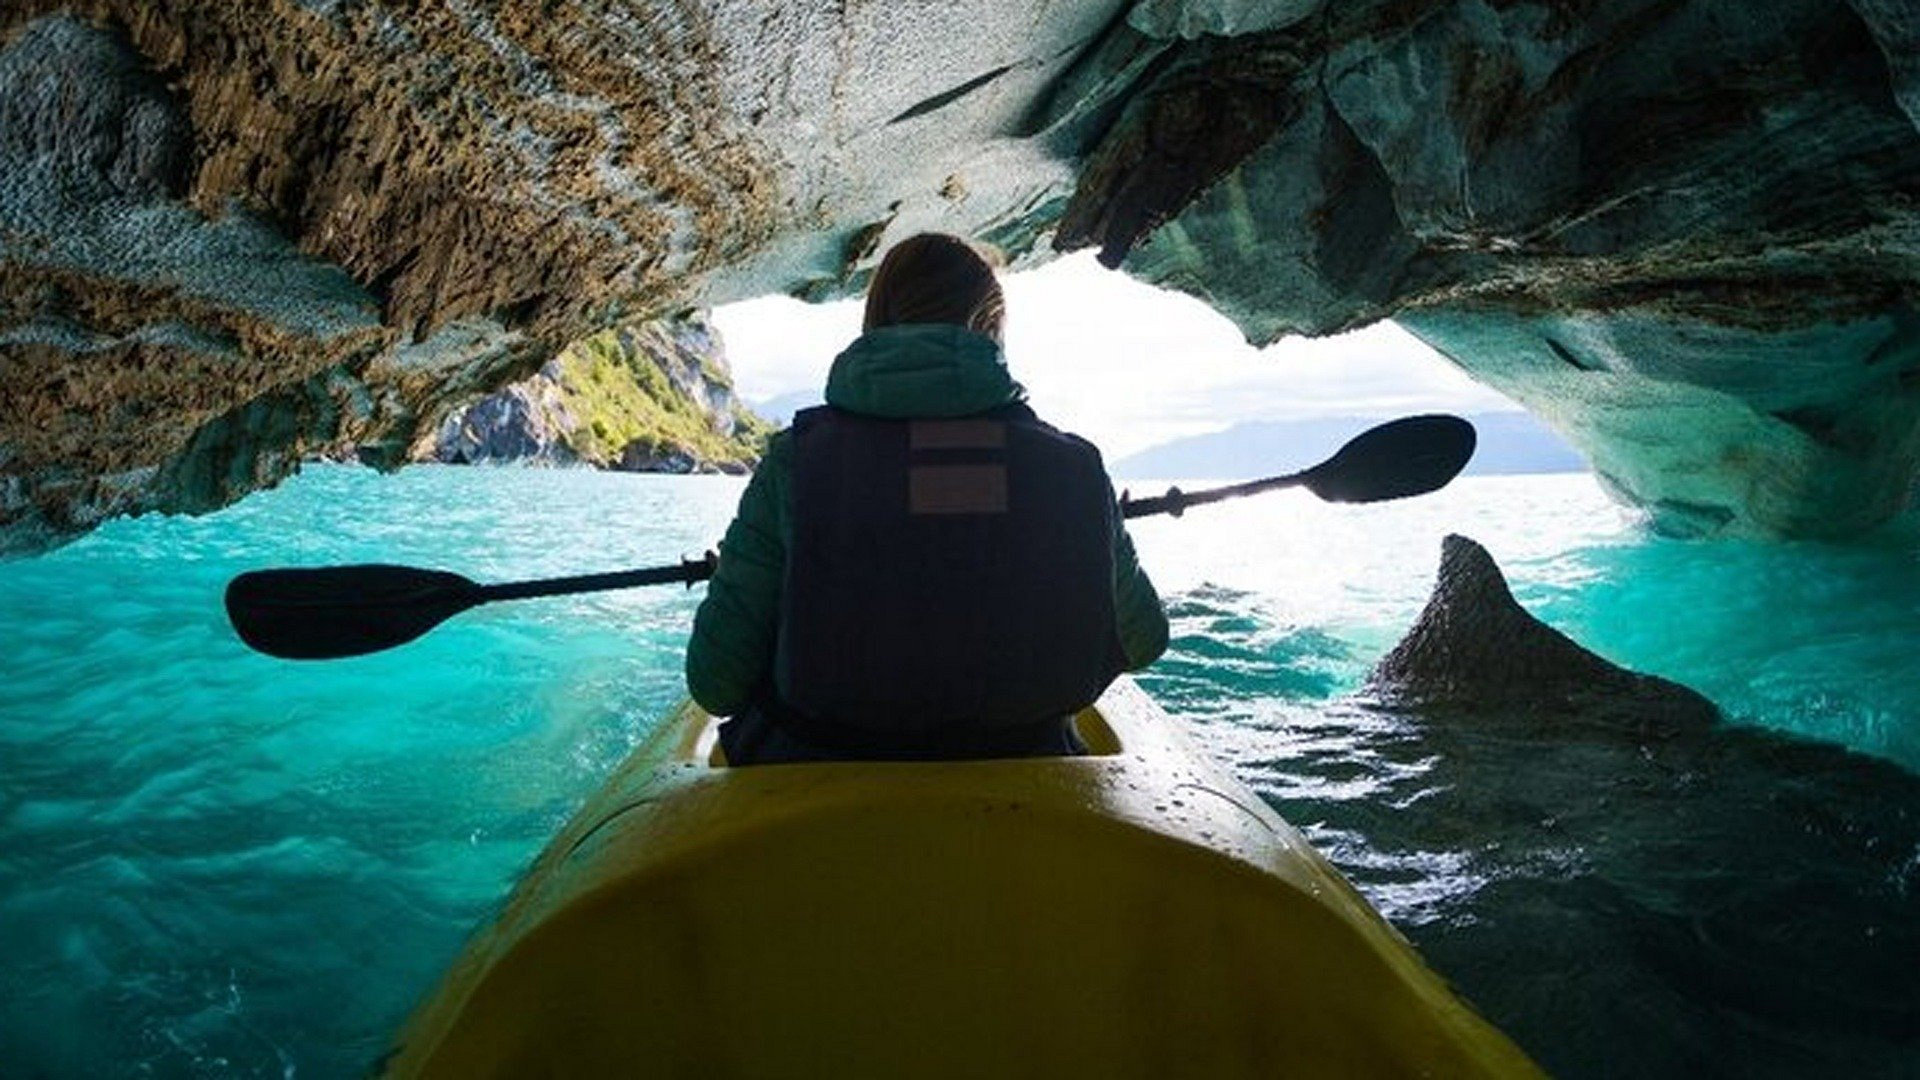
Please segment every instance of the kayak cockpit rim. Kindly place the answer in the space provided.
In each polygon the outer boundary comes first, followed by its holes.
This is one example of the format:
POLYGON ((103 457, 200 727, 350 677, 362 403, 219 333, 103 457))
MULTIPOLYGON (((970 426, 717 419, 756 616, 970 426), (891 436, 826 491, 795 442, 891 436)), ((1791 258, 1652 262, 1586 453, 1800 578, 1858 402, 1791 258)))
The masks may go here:
MULTIPOLYGON (((711 768, 728 768, 729 764, 719 741, 719 727, 724 719, 707 716, 704 722, 688 729, 672 752, 674 759, 683 762, 704 765, 711 768)), ((1088 752, 1085 757, 1108 757, 1121 754, 1124 748, 1121 738, 1097 707, 1089 706, 1076 714, 1073 720, 1075 730, 1088 752)))

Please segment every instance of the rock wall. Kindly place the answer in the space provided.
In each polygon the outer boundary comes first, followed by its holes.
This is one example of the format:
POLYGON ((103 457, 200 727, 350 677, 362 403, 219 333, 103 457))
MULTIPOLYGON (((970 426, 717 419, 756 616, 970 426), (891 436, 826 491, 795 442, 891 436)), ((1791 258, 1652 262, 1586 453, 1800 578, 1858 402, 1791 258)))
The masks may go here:
POLYGON ((1786 0, 1760 8, 1730 0, 1605 3, 1340 4, 1286 30, 1186 50, 1186 66, 1140 96, 1095 153, 1062 228, 1066 243, 1099 244, 1106 262, 1208 299, 1262 343, 1288 333, 1325 333, 1391 315, 1475 375, 1526 405, 1582 447, 1613 491, 1672 532, 1846 536, 1880 523, 1906 503, 1920 457, 1920 352, 1915 307, 1920 149, 1913 104, 1919 10, 1883 3, 1786 0), (1171 144, 1160 134, 1168 125, 1202 133, 1171 144))
POLYGON ((1678 531, 1849 534, 1901 506, 1920 460, 1920 355, 1912 334, 1920 163, 1920 14, 1895 0, 1427 0, 1070 0, 1056 4, 561 0, 533 7, 504 0, 172 0, 12 0, 0 16, 0 551, 44 548, 114 513, 210 509, 277 480, 308 454, 353 452, 375 466, 397 467, 455 406, 529 375, 559 348, 609 327, 774 290, 820 299, 857 290, 888 243, 928 227, 983 237, 1029 263, 1092 244, 1111 265, 1208 299, 1260 342, 1394 317, 1558 426, 1590 454, 1617 491, 1678 531))
POLYGON ((695 314, 616 328, 578 342, 542 366, 534 375, 452 411, 412 455, 415 459, 464 464, 522 462, 557 465, 580 464, 625 471, 745 473, 757 461, 770 428, 735 397, 720 337, 703 315, 695 314))

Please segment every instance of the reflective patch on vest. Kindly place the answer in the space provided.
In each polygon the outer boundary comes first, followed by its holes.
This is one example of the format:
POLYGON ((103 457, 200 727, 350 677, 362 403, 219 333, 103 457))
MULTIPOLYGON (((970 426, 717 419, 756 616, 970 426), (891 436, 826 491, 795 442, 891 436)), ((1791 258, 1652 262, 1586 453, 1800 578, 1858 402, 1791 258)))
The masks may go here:
POLYGON ((916 465, 909 468, 909 514, 916 515, 961 514, 1004 514, 1008 512, 1008 491, 1007 470, 1004 464, 982 465, 916 465))
POLYGON ((976 419, 948 419, 944 420, 914 420, 909 422, 909 450, 996 449, 1006 447, 1006 423, 1000 421, 976 419))

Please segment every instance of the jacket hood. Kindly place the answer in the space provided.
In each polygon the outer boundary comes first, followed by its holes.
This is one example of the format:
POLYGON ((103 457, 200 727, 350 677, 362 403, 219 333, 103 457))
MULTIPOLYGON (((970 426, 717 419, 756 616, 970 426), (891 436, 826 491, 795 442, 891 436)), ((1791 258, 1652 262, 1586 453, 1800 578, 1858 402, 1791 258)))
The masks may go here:
POLYGON ((991 338, 951 324, 910 324, 880 328, 863 334, 836 357, 829 374, 824 396, 826 403, 855 413, 890 419, 964 416, 1026 400, 1025 390, 1010 376, 1000 345, 991 338))

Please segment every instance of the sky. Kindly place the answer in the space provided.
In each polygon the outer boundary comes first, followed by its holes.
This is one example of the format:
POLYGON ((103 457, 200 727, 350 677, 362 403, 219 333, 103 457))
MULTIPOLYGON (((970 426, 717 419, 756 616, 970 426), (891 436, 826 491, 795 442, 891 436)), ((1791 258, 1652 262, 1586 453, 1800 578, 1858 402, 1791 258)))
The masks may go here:
MULTIPOLYGON (((1489 412, 1518 410, 1510 400, 1472 381, 1438 353, 1388 321, 1329 339, 1288 338, 1263 350, 1248 345, 1233 324, 1196 299, 1147 285, 1099 266, 1089 251, 1003 278, 1008 310, 1007 357, 1014 376, 1028 388, 1031 403, 1044 420, 1093 440, 1112 459, 1185 437, 1221 430, 1238 423, 1332 416, 1386 417, 1424 411, 1489 412)), ((818 393, 834 356, 859 333, 861 310, 858 300, 813 306, 785 297, 766 297, 715 310, 739 394, 750 405, 797 392, 818 393)))

